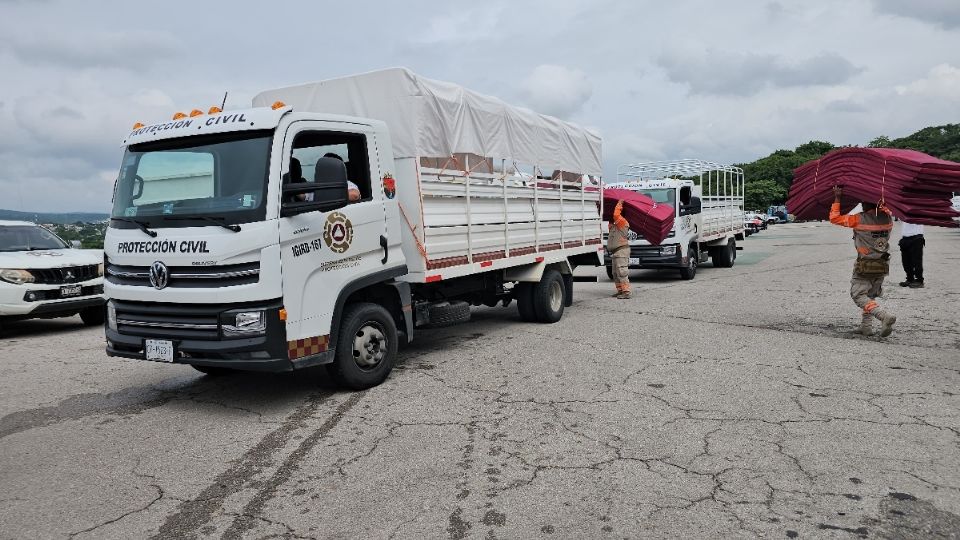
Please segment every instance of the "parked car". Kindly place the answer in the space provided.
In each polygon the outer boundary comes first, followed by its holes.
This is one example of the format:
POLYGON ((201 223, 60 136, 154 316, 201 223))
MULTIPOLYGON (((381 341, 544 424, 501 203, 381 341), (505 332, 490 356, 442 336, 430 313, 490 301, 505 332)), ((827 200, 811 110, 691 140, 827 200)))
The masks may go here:
POLYGON ((79 314, 85 325, 103 325, 105 313, 103 287, 103 258, 101 250, 84 250, 73 247, 49 230, 30 222, 0 221, 0 323, 17 319, 66 317, 79 314))
POLYGON ((762 221, 758 218, 756 214, 752 213, 744 213, 744 222, 745 234, 748 236, 752 234, 756 233, 760 231, 760 226, 762 221))

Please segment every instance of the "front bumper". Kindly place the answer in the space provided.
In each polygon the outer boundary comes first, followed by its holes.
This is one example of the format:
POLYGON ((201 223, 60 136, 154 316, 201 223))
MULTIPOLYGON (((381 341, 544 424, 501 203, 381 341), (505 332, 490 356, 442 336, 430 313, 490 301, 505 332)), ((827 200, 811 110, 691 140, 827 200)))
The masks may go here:
MULTIPOLYGON (((685 266, 681 257, 679 245, 674 253, 670 254, 662 254, 661 246, 639 245, 630 246, 630 259, 638 259, 638 263, 630 264, 628 268, 637 269, 672 268, 685 266)), ((609 267, 612 263, 612 260, 608 252, 604 252, 604 264, 609 267)))
POLYGON ((0 283, 0 318, 10 319, 49 318, 74 315, 83 309, 103 305, 105 301, 102 279, 98 279, 76 284, 70 284, 65 286, 78 285, 82 288, 79 296, 61 297, 61 285, 33 284, 14 285, 6 283, 0 283))
POLYGON ((279 319, 280 301, 235 304, 191 305, 114 301, 118 321, 117 330, 106 328, 107 350, 108 356, 145 360, 145 339, 171 340, 174 347, 173 363, 226 368, 249 371, 284 372, 294 370, 294 365, 288 357, 285 323, 279 319), (250 337, 226 337, 220 322, 223 313, 236 310, 263 310, 266 314, 266 329, 264 334, 250 337), (198 322, 208 322, 217 326, 217 330, 199 331, 183 327, 198 322), (122 321, 136 322, 145 326, 133 326, 122 321))

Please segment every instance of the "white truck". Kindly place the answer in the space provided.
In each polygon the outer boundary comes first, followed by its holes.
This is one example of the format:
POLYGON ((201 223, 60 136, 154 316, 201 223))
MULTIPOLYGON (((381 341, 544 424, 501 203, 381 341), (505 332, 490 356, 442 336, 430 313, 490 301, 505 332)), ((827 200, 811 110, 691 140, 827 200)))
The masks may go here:
MULTIPOLYGON (((630 247, 629 268, 634 269, 678 269, 681 278, 689 280, 695 277, 699 264, 711 257, 714 267, 733 267, 737 253, 737 241, 745 238, 744 221, 744 185, 743 172, 740 168, 696 159, 673 160, 619 166, 617 173, 617 182, 604 186, 611 189, 626 189, 643 193, 657 202, 674 206, 676 221, 666 240, 658 246, 652 245, 635 232, 629 231, 630 247)), ((608 276, 612 276, 610 255, 604 254, 608 276)))
POLYGON ((516 299, 523 321, 557 322, 572 299, 573 269, 578 265, 602 265, 599 176, 601 172, 601 140, 589 131, 449 84, 422 78, 402 68, 389 70, 262 92, 246 110, 177 113, 171 121, 136 127, 123 141, 126 149, 115 191, 111 224, 106 235, 107 353, 112 356, 188 364, 209 375, 231 370, 288 371, 322 364, 345 387, 360 389, 382 383, 393 367, 398 345, 412 341, 416 327, 468 320, 471 305, 504 306, 516 299), (358 201, 348 195, 348 185, 358 188, 358 201))

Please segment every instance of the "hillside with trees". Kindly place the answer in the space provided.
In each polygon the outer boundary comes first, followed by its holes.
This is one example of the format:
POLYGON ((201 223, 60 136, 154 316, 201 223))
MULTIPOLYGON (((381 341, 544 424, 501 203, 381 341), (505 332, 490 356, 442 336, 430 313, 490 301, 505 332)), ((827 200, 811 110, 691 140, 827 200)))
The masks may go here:
MULTIPOLYGON (((793 169, 808 161, 819 158, 837 147, 831 143, 822 141, 812 141, 801 145, 793 150, 778 150, 767 156, 750 163, 737 164, 743 168, 746 181, 745 196, 745 209, 765 209, 770 205, 779 205, 785 202, 793 177, 793 169)), ((867 146, 881 148, 896 148, 917 150, 942 159, 960 162, 960 124, 949 124, 941 126, 928 127, 906 137, 891 139, 886 136, 880 136, 872 140, 867 146)))

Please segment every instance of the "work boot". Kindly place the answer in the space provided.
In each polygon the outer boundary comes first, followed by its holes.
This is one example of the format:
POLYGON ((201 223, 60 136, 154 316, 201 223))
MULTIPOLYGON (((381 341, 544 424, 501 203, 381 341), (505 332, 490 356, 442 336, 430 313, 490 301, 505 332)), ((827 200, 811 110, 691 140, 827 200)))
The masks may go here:
POLYGON ((876 309, 871 313, 882 323, 881 330, 879 334, 880 337, 887 337, 893 332, 893 326, 897 320, 896 316, 882 309, 876 309))
POLYGON ((911 288, 924 288, 924 282, 922 281, 914 281, 907 285, 911 288))
POLYGON ((905 281, 903 281, 899 283, 899 286, 902 287, 910 287, 913 282, 912 280, 908 279, 905 281))
POLYGON ((864 312, 862 315, 862 321, 860 327, 859 333, 865 336, 872 336, 874 332, 872 325, 873 316, 869 313, 864 312))
POLYGON ((628 291, 624 291, 617 294, 616 297, 618 299, 630 299, 632 294, 628 291))

